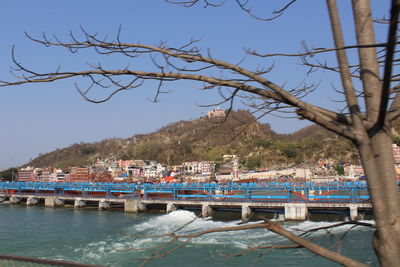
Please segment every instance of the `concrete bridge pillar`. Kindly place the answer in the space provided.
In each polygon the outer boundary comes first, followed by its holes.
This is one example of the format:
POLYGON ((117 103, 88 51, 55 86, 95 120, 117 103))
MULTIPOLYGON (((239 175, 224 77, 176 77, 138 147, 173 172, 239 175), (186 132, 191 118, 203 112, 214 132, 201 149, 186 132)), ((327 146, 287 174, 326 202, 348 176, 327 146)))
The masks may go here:
POLYGON ((351 204, 349 205, 350 215, 350 220, 353 221, 357 221, 358 219, 358 212, 357 205, 353 204, 351 204))
POLYGON ((45 207, 54 207, 55 205, 55 198, 53 197, 45 197, 45 207))
POLYGON ((175 204, 171 203, 168 203, 166 207, 166 213, 169 213, 177 210, 177 206, 176 208, 175 204))
POLYGON ((64 200, 59 199, 54 197, 45 197, 45 207, 51 207, 60 206, 64 206, 65 204, 64 200))
POLYGON ((300 203, 288 203, 284 205, 285 220, 306 220, 308 215, 308 210, 306 204, 300 203))
POLYGON ((110 208, 110 206, 111 208, 110 203, 106 202, 108 201, 102 200, 100 201, 99 202, 98 209, 101 210, 105 210, 110 208))
POLYGON ((75 199, 74 206, 76 208, 81 208, 86 206, 86 201, 84 201, 80 198, 76 198, 78 199, 75 199))
POLYGON ((251 216, 251 209, 248 204, 243 204, 242 207, 242 221, 247 222, 251 216))
POLYGON ((11 196, 9 200, 10 203, 13 204, 17 204, 21 202, 21 198, 17 197, 11 196))
POLYGON ((64 206, 65 205, 65 201, 61 199, 55 198, 54 201, 54 205, 57 206, 64 206))
POLYGON ((27 200, 26 205, 31 206, 35 205, 39 203, 39 200, 36 198, 32 197, 28 197, 27 200))
POLYGON ((145 204, 141 203, 141 201, 137 199, 127 199, 125 202, 124 207, 124 211, 127 212, 132 212, 136 213, 145 211, 146 209, 146 208, 145 204))
POLYGON ((202 207, 202 217, 205 218, 211 216, 212 212, 212 208, 207 204, 203 204, 202 207))

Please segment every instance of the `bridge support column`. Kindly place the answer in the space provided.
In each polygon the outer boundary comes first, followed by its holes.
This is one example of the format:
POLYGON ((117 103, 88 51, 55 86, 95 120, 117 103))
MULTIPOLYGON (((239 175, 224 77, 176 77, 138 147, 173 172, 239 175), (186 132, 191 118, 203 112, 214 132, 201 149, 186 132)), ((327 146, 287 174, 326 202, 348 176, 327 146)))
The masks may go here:
POLYGON ((289 204, 285 204, 284 208, 285 216, 285 220, 306 220, 308 215, 308 210, 306 204, 300 203, 287 203, 289 204))
POLYGON ((77 208, 81 208, 86 206, 86 202, 81 199, 82 198, 77 198, 76 200, 75 198, 74 207, 77 208))
POLYGON ((39 203, 39 200, 36 198, 32 197, 28 197, 27 200, 26 205, 31 206, 35 205, 39 203))
POLYGON ((59 206, 63 206, 65 205, 65 201, 64 200, 53 197, 45 197, 45 207, 52 207, 59 206))
POLYGON ((132 212, 136 213, 145 211, 146 209, 146 208, 145 204, 141 203, 141 201, 136 199, 127 199, 125 202, 124 207, 124 211, 127 212, 132 212))
POLYGON ((349 206, 350 216, 350 220, 353 221, 357 221, 358 219, 358 212, 357 205, 353 204, 350 204, 349 206))
POLYGON ((247 204, 243 204, 242 207, 242 211, 241 213, 242 217, 242 221, 247 222, 251 216, 251 209, 247 204))
POLYGON ((211 216, 212 212, 212 208, 207 204, 203 204, 202 207, 202 217, 205 218, 211 216))
POLYGON ((177 210, 177 206, 176 208, 175 204, 171 203, 168 203, 166 207, 166 213, 169 213, 177 210))
POLYGON ((9 202, 12 204, 17 204, 21 202, 21 198, 17 197, 11 196, 9 202))
POLYGON ((110 204, 106 201, 104 200, 100 200, 102 201, 99 201, 98 209, 101 210, 105 210, 110 208, 110 204))
POLYGON ((54 207, 55 205, 55 197, 45 197, 45 207, 54 207))
POLYGON ((54 205, 57 206, 64 206, 65 205, 65 201, 61 199, 55 198, 54 201, 54 205))

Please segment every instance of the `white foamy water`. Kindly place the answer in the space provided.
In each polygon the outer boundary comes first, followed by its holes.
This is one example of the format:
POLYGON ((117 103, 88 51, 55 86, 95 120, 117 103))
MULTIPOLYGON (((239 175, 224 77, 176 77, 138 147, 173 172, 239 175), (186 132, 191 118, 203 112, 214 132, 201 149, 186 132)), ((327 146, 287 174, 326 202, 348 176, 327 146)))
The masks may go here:
MULTIPOLYGON (((226 259, 223 255, 238 253, 249 247, 276 244, 289 244, 287 240, 264 229, 255 229, 242 231, 211 233, 195 238, 183 247, 167 255, 154 254, 162 245, 167 243, 172 237, 155 238, 150 236, 170 233, 193 220, 176 234, 188 234, 215 228, 235 226, 241 221, 214 221, 209 219, 197 218, 194 212, 180 210, 167 214, 152 214, 146 213, 136 214, 108 211, 66 209, 44 209, 40 207, 28 207, 20 205, 0 205, 0 237, 0 246, 3 254, 37 257, 79 262, 116 267, 127 267, 140 265, 144 261, 137 258, 145 258, 153 255, 160 256, 158 260, 151 261, 148 265, 154 267, 158 266, 165 267, 188 266, 195 267, 216 266, 220 267, 243 266, 249 266, 256 258, 259 262, 254 266, 306 266, 310 267, 329 266, 337 266, 319 257, 307 257, 312 255, 305 255, 305 250, 279 250, 267 251, 269 255, 259 254, 266 252, 262 250, 255 250, 243 256, 226 259)), ((347 256, 357 259, 372 266, 378 264, 371 245, 371 237, 373 230, 365 227, 357 227, 346 235, 345 240, 340 244, 340 250, 346 252, 347 256)), ((305 229, 325 226, 334 223, 328 222, 285 222, 278 219, 278 223, 293 231, 298 228, 305 229)), ((338 246, 332 246, 335 241, 323 231, 313 234, 311 238, 321 244, 334 250, 339 250, 338 246)), ((340 236, 352 226, 346 225, 332 231, 340 236)), ((169 250, 182 242, 176 242, 164 250, 169 250)))
MULTIPOLYGON (((227 222, 217 221, 196 217, 195 213, 189 211, 179 210, 166 215, 156 217, 134 226, 129 230, 144 235, 158 235, 167 234, 172 232, 187 224, 184 228, 179 230, 176 234, 191 234, 211 229, 236 226, 242 221, 231 221, 227 222)), ((255 229, 251 230, 247 230, 224 232, 219 232, 202 235, 191 240, 190 244, 202 244, 219 245, 228 244, 240 248, 244 248, 250 245, 255 246, 255 240, 259 240, 262 237, 272 236, 276 239, 278 236, 268 231, 261 229, 255 229)))
MULTIPOLYGON (((90 243, 84 247, 78 248, 74 251, 81 253, 88 259, 96 260, 106 255, 124 253, 140 254, 147 253, 140 249, 156 247, 162 245, 170 240, 169 236, 159 237, 151 237, 154 236, 166 235, 173 232, 178 235, 181 234, 191 234, 215 228, 237 226, 240 220, 226 222, 209 220, 197 217, 193 212, 182 210, 178 210, 168 214, 148 217, 143 221, 125 229, 125 235, 115 236, 106 240, 90 243), (185 228, 179 229, 186 224, 185 228), (178 228, 179 231, 175 232, 178 228)), ((194 238, 186 246, 191 247, 212 245, 222 247, 227 246, 239 249, 245 249, 251 247, 278 244, 287 239, 264 229, 253 229, 227 232, 219 232, 207 234, 194 238)), ((335 223, 329 222, 321 222, 303 221, 305 222, 293 223, 278 222, 288 229, 298 234, 301 233, 298 229, 307 230, 314 228, 328 226, 335 223)), ((339 234, 346 232, 353 225, 344 225, 331 230, 332 233, 339 234)), ((326 235, 326 231, 319 231, 312 234, 314 236, 319 236, 326 235)), ((362 229, 364 227, 356 227, 355 230, 362 229)), ((372 221, 366 221, 372 223, 372 221)))
MULTIPOLYGON (((90 243, 82 247, 76 248, 75 252, 82 254, 85 259, 92 260, 96 260, 106 255, 129 252, 132 253, 139 253, 140 249, 155 247, 160 245, 170 240, 170 237, 149 237, 164 235, 170 233, 187 224, 184 228, 176 232, 176 234, 189 234, 199 232, 209 229, 236 226, 241 221, 230 221, 228 222, 214 221, 197 217, 194 212, 179 210, 163 215, 150 217, 144 221, 134 225, 126 229, 127 234, 105 240, 90 243)), ((222 246, 227 245, 235 247, 239 249, 244 249, 250 246, 254 246, 261 245, 263 238, 272 238, 276 241, 282 238, 268 231, 261 229, 248 230, 227 232, 220 232, 208 234, 192 239, 187 246, 208 245, 218 245, 222 246)))
POLYGON ((132 230, 136 232, 146 232, 148 231, 153 234, 164 234, 173 231, 190 222, 183 230, 179 231, 179 233, 187 233, 193 231, 199 231, 208 229, 212 228, 233 226, 237 225, 241 221, 232 221, 228 222, 214 221, 209 218, 204 219, 196 216, 194 212, 187 211, 183 210, 177 210, 165 215, 158 216, 150 219, 145 222, 136 225, 132 227, 132 230))
MULTIPOLYGON (((156 260, 151 261, 147 266, 158 267, 171 267, 182 266, 201 267, 216 266, 220 267, 243 266, 249 266, 255 259, 259 261, 253 266, 302 266, 313 267, 326 266, 333 267, 337 265, 318 257, 311 257, 310 253, 305 255, 305 250, 254 250, 240 257, 231 257, 227 259, 223 255, 232 255, 250 247, 275 244, 290 244, 287 240, 265 229, 255 229, 243 231, 212 233, 195 238, 183 247, 167 255, 162 255, 163 251, 157 251, 161 246, 169 241, 171 237, 154 238, 149 236, 160 235, 170 233, 190 222, 187 226, 179 230, 176 234, 188 234, 203 231, 208 229, 235 226, 241 221, 214 221, 209 219, 197 218, 194 212, 180 210, 167 214, 153 214, 145 213, 137 214, 109 211, 65 209, 49 209, 41 207, 28 207, 21 205, 0 205, 0 246, 3 254, 64 260, 116 267, 125 267, 138 266, 144 261, 137 258, 145 258, 152 255, 161 256, 156 260)), ((311 238, 324 246, 334 250, 340 249, 348 256, 373 266, 378 264, 371 245, 371 237, 373 230, 365 227, 357 227, 348 233, 339 247, 335 245, 336 241, 322 231, 313 234, 311 238)), ((297 223, 280 221, 278 217, 278 223, 293 231, 298 228, 307 229, 329 225, 334 222, 301 222, 297 223)), ((346 225, 333 230, 340 237, 352 226, 346 225)), ((177 242, 163 249, 168 251, 182 242, 177 242)))

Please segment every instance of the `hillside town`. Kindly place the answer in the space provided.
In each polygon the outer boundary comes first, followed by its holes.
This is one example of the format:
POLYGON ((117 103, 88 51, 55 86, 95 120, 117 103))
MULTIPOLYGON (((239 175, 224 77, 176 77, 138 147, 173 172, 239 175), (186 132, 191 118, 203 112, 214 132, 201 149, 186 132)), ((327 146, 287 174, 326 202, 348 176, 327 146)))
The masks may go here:
MULTIPOLYGON (((299 166, 276 170, 262 168, 254 170, 249 170, 239 165, 239 157, 236 155, 223 155, 223 162, 205 161, 196 161, 184 162, 180 165, 166 166, 156 161, 135 159, 129 160, 116 159, 112 157, 105 159, 100 159, 95 163, 89 166, 72 166, 66 169, 54 168, 50 166, 46 168, 37 168, 33 166, 24 167, 19 169, 11 179, 15 181, 28 182, 95 182, 209 182, 254 181, 260 180, 285 181, 314 181, 319 182, 341 180, 358 180, 364 178, 364 172, 361 165, 355 165, 339 163, 333 159, 320 159, 317 165, 311 167, 299 166)), ((393 143, 393 152, 396 166, 400 166, 400 147, 393 143)))

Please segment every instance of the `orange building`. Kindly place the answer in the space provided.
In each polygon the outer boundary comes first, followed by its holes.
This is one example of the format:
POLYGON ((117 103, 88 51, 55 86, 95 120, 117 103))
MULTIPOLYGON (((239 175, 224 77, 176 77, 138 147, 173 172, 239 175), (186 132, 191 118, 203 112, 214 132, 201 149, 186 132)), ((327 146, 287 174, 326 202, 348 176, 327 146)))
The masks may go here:
POLYGON ((89 168, 75 167, 70 167, 70 172, 68 178, 70 182, 85 182, 89 181, 89 168))

